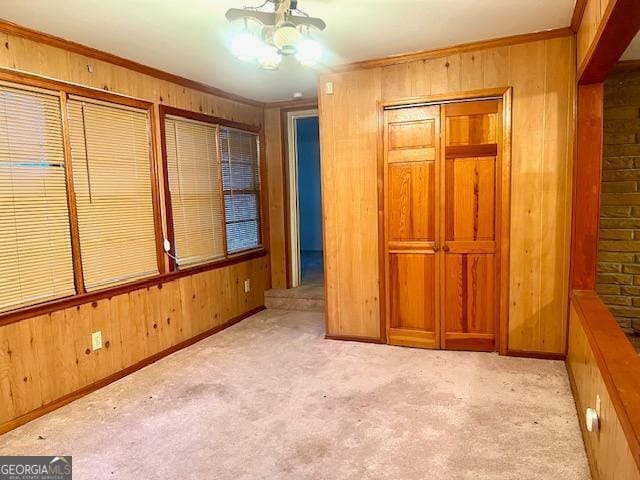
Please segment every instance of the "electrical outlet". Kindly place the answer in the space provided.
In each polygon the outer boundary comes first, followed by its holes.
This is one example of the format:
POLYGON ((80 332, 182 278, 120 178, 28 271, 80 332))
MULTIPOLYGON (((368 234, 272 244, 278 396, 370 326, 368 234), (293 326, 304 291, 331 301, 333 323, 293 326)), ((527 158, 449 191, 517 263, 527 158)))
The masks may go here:
POLYGON ((98 332, 93 332, 91 336, 92 342, 92 350, 97 350, 102 348, 102 336, 101 331, 96 331, 98 332))
POLYGON ((250 292, 251 288, 250 279, 246 279, 244 283, 244 289, 245 293, 246 293, 250 292))

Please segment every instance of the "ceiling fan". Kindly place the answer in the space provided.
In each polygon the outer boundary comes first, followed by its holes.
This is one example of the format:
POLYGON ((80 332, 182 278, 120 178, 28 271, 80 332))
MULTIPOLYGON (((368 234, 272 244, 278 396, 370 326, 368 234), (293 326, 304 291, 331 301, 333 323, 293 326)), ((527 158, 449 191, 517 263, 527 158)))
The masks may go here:
POLYGON ((244 22, 244 28, 232 40, 232 51, 241 60, 258 63, 261 67, 267 70, 276 70, 282 61, 283 56, 295 56, 302 65, 314 66, 321 59, 323 50, 321 44, 311 36, 314 30, 321 31, 326 28, 325 22, 319 18, 311 17, 298 8, 298 0, 266 0, 262 5, 255 7, 246 7, 241 9, 231 8, 226 13, 226 17, 229 22, 244 22))

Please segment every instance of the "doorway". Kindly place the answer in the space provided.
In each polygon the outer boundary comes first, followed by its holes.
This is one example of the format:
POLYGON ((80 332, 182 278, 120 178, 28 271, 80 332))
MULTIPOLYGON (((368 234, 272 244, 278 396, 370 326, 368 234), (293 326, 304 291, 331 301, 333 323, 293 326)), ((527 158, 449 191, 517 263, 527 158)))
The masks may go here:
POLYGON ((323 286, 323 249, 320 159, 318 109, 309 110, 293 111, 287 113, 288 154, 288 169, 289 249, 290 289, 302 286, 323 286))
POLYGON ((463 350, 494 351, 501 348, 500 336, 506 296, 501 294, 503 282, 507 279, 508 218, 509 192, 501 185, 508 185, 508 144, 502 140, 509 137, 509 93, 503 95, 499 95, 383 107, 383 145, 382 194, 384 211, 383 252, 386 330, 388 342, 396 345, 463 350))

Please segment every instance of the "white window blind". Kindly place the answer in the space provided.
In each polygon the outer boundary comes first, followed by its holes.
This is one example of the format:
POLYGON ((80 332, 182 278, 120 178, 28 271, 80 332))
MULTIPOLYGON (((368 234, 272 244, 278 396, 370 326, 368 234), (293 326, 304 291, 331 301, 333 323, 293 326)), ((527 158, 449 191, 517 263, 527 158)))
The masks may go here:
POLYGON ((86 291, 92 291, 105 287, 125 283, 158 273, 151 178, 148 112, 142 110, 75 97, 71 97, 68 103, 69 124, 73 171, 78 217, 81 256, 86 291))
POLYGON ((261 246, 260 203, 259 139, 257 134, 226 127, 220 127, 220 140, 226 229, 227 248, 229 253, 233 253, 261 246))
POLYGON ((173 222, 174 244, 178 267, 182 267, 207 262, 224 256, 223 223, 220 178, 220 163, 217 145, 218 126, 173 116, 168 116, 165 121, 165 129, 167 165, 173 222))
POLYGON ((64 148, 59 97, 57 93, 11 87, 7 85, 0 85, 0 312, 70 295, 75 293, 68 210, 66 192, 64 148))

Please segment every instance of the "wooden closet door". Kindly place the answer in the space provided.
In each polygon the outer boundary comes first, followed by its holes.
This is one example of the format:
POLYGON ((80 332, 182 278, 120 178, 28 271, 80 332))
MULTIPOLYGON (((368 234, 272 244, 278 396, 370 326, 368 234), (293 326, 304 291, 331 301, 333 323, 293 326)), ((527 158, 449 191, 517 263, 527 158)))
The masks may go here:
POLYGON ((442 312, 443 319, 442 346, 447 349, 457 349, 491 351, 495 350, 498 308, 497 296, 496 231, 496 190, 498 147, 501 137, 499 115, 500 104, 498 100, 489 100, 448 104, 442 107, 444 123, 444 174, 441 179, 444 210, 442 240, 444 260, 441 279, 443 287, 442 312))
POLYGON ((438 190, 440 143, 439 105, 386 110, 384 118, 384 173, 385 275, 386 307, 388 340, 390 344, 433 348, 439 348, 439 302, 437 240, 439 235, 438 190))

